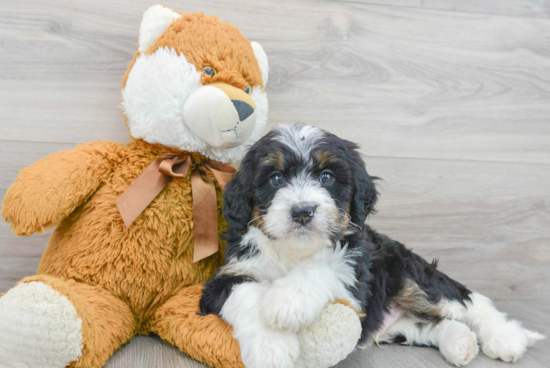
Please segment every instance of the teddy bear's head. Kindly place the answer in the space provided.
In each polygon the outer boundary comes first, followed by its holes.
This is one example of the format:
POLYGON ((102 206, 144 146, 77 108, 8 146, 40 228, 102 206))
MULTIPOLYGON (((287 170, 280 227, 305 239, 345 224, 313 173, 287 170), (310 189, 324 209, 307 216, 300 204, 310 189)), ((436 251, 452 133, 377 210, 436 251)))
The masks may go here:
POLYGON ((141 23, 138 49, 124 77, 122 87, 122 106, 131 135, 135 138, 184 150, 201 153, 214 160, 225 162, 235 162, 241 159, 245 148, 259 139, 266 124, 268 107, 265 86, 268 76, 268 66, 267 57, 260 44, 248 41, 237 28, 228 23, 221 22, 218 18, 200 13, 196 14, 180 13, 156 4, 145 12, 141 23))

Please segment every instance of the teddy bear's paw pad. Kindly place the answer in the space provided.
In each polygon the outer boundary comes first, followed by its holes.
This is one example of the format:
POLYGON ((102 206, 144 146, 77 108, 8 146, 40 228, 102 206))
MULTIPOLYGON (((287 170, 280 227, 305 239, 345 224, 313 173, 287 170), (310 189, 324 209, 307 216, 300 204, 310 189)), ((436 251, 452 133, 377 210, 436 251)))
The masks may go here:
POLYGON ((331 367, 347 357, 355 348, 361 335, 362 329, 360 320, 355 311, 351 308, 342 304, 328 304, 322 311, 318 318, 313 321, 309 326, 301 329, 298 334, 301 348, 301 353, 295 363, 295 367, 306 368, 322 368, 331 367))
POLYGON ((12 289, 0 299, 0 366, 5 366, 19 368, 64 368, 81 356, 82 348, 82 320, 69 300, 51 287, 40 282, 30 282, 21 284, 12 289))

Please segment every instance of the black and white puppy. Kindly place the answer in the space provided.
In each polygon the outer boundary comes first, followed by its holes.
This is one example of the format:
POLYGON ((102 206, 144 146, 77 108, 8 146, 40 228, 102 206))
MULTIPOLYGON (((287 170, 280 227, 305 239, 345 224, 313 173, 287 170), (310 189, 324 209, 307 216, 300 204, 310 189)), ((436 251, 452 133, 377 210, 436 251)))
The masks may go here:
POLYGON ((437 346, 449 362, 458 365, 466 365, 478 352, 478 339, 484 353, 492 358, 513 361, 521 357, 529 345, 542 338, 540 334, 525 329, 496 310, 489 299, 468 289, 436 269, 436 263, 430 264, 398 242, 376 232, 364 224, 367 216, 374 211, 377 195, 373 177, 369 176, 355 144, 313 126, 295 125, 274 129, 252 146, 244 158, 239 172, 228 185, 224 197, 224 215, 231 229, 224 235, 228 241, 225 264, 206 285, 200 305, 203 313, 219 315, 233 326, 234 337, 240 342, 243 362, 248 367, 291 367, 300 352, 296 332, 313 321, 328 303, 337 299, 344 299, 367 316, 362 319, 362 336, 358 344, 373 341, 437 346))

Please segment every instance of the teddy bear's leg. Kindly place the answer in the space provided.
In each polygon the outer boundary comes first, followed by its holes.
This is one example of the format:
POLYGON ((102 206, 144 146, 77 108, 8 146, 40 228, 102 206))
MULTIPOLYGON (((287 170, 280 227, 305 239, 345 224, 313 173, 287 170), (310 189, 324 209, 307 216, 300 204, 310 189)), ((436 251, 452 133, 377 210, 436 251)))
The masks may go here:
POLYGON ((134 318, 128 306, 101 287, 88 285, 71 280, 65 280, 55 277, 39 275, 26 278, 0 298, 0 366, 43 368, 64 368, 70 366, 76 368, 100 368, 115 351, 134 334, 134 318))
POLYGON ((151 331, 157 334, 165 341, 176 346, 191 357, 216 368, 244 368, 241 358, 239 343, 232 337, 232 327, 215 315, 202 316, 198 314, 200 310, 199 305, 204 285, 199 284, 180 291, 157 310, 152 325, 151 331))

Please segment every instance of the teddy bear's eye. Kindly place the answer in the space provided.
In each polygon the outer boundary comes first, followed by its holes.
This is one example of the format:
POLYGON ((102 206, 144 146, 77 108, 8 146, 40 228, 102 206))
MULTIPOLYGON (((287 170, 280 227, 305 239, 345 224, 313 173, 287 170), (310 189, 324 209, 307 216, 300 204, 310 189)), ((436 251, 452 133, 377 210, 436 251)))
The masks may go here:
POLYGON ((209 66, 203 68, 203 73, 212 77, 217 74, 216 70, 213 68, 209 66))
POLYGON ((246 92, 244 93, 250 94, 251 90, 250 86, 248 85, 247 85, 244 90, 246 92))

